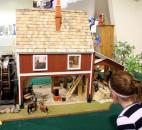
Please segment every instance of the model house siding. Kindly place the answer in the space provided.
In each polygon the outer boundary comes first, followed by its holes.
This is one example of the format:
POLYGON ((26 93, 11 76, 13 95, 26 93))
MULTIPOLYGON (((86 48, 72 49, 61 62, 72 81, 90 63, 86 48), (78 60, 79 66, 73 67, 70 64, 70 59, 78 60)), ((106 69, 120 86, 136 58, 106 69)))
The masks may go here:
MULTIPOLYGON (((47 60, 47 70, 39 71, 33 71, 33 54, 20 54, 20 73, 33 73, 42 72, 40 73, 45 72, 63 72, 72 71, 74 70, 68 70, 67 67, 67 60, 68 54, 49 54, 47 60)), ((91 64, 91 54, 81 54, 81 68, 77 70, 74 71, 88 71, 89 71, 91 67, 90 62, 91 64)))

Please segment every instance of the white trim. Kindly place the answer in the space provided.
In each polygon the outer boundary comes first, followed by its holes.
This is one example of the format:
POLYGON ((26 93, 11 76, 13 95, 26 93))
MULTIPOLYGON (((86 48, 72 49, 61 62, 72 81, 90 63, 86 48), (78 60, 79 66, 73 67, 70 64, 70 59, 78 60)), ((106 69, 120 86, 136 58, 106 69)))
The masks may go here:
POLYGON ((68 54, 67 63, 67 70, 77 70, 81 69, 81 55, 79 54, 68 54), (70 68, 69 65, 69 57, 71 56, 75 56, 79 57, 79 64, 77 68, 70 68))
POLYGON ((18 83, 18 87, 19 101, 19 105, 21 105, 21 90, 20 77, 20 66, 19 62, 20 64, 19 55, 20 54, 16 53, 16 57, 17 67, 17 71, 18 83))
POLYGON ((103 61, 105 59, 97 59, 93 62, 96 64, 103 61))
POLYGON ((43 71, 47 70, 48 64, 47 66, 48 62, 48 56, 46 55, 41 55, 43 54, 39 55, 33 55, 33 71, 43 71), (35 66, 35 57, 37 56, 43 56, 47 59, 45 60, 46 62, 45 61, 46 65, 44 69, 36 69, 35 66))
POLYGON ((60 75, 73 74, 90 74, 93 72, 91 71, 73 71, 69 72, 50 72, 36 73, 20 73, 19 76, 45 76, 43 75, 47 76, 45 75, 51 76, 56 75, 60 75))
POLYGON ((34 55, 39 54, 39 55, 42 54, 44 55, 45 54, 49 55, 47 54, 92 54, 92 52, 48 52, 50 51, 46 52, 22 52, 16 51, 17 54, 34 54, 32 55, 36 54, 34 55))
POLYGON ((90 82, 89 91, 89 96, 91 94, 92 84, 92 78, 93 74, 92 76, 93 70, 93 54, 92 52, 91 59, 91 66, 90 70, 91 70, 90 78, 90 82))
MULTIPOLYGON (((95 55, 103 59, 103 60, 108 59, 113 62, 120 65, 120 66, 124 67, 124 66, 112 59, 96 51, 94 51, 95 55)), ((95 62, 95 64, 96 64, 96 63, 95 62)))

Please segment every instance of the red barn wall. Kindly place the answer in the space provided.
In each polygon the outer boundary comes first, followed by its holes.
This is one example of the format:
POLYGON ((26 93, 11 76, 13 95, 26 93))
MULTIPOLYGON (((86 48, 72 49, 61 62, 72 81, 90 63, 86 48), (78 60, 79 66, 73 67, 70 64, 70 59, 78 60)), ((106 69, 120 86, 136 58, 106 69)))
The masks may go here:
MULTIPOLYGON (((48 58, 47 57, 48 62, 47 60, 48 65, 46 66, 48 66, 48 70, 42 71, 33 71, 33 54, 20 54, 19 56, 20 64, 19 62, 20 70, 20 74, 23 73, 21 74, 26 73, 24 74, 33 73, 47 72, 48 73, 53 72, 69 72, 73 71, 77 72, 81 71, 90 71, 91 69, 91 55, 93 54, 81 54, 81 69, 77 70, 67 70, 67 62, 68 54, 47 54, 48 58)), ((34 77, 38 77, 38 75, 36 76, 28 75, 30 76, 20 76, 20 93, 22 98, 21 98, 23 101, 23 96, 24 80, 26 79, 30 79, 34 77)), ((90 73, 86 74, 83 75, 86 75, 88 78, 88 84, 87 91, 87 95, 88 97, 89 93, 90 80, 90 73)), ((53 75, 52 76, 52 77, 57 76, 61 76, 69 75, 71 74, 66 74, 64 75, 63 73, 60 75, 61 74, 55 75, 57 74, 53 75)), ((75 74, 79 75, 77 73, 75 74)), ((45 76, 44 73, 43 76, 45 76)), ((82 75, 81 73, 80 75, 82 75)))
POLYGON ((124 70, 124 67, 121 65, 112 61, 108 59, 105 60, 95 64, 94 67, 95 70, 96 68, 96 66, 99 65, 105 65, 114 66, 112 67, 116 70, 124 70))
MULTIPOLYGON (((67 70, 67 59, 68 55, 66 54, 48 54, 47 62, 48 64, 48 70, 45 71, 40 71, 42 72, 66 72, 70 70, 67 70)), ((41 72, 39 71, 33 71, 33 54, 21 54, 19 55, 20 63, 20 73, 34 73, 41 72)), ((89 71, 91 67, 91 54, 82 54, 81 57, 81 69, 79 70, 73 70, 76 71, 89 71)))

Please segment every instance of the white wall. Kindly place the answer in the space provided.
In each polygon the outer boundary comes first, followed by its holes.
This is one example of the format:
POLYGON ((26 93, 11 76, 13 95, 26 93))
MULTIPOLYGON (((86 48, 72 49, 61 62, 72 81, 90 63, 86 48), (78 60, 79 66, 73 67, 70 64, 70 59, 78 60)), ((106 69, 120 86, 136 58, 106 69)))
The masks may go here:
MULTIPOLYGON (((7 25, 15 24, 16 22, 16 9, 21 8, 31 8, 32 6, 32 0, 0 0, 0 26, 7 25)), ((13 52, 10 50, 14 50, 15 44, 16 36, 12 35, 3 35, 5 36, 0 36, 0 54, 3 54, 13 52)))
POLYGON ((0 0, 0 16, 1 20, 0 21, 0 25, 6 24, 10 24, 15 22, 16 16, 15 14, 16 10, 16 9, 21 8, 31 8, 32 6, 32 0, 0 0))
MULTIPOLYGON (((91 17, 95 15, 95 0, 74 0, 74 2, 71 2, 71 0, 67 0, 70 1, 67 5, 68 6, 64 9, 77 10, 83 10, 87 12, 89 17, 91 17)), ((61 0, 63 1, 65 0, 61 0)))
POLYGON ((117 41, 126 41, 131 44, 135 46, 136 48, 136 53, 138 53, 142 52, 142 0, 137 0, 139 1, 133 0, 109 0, 110 13, 111 17, 111 23, 115 25, 116 31, 117 41))

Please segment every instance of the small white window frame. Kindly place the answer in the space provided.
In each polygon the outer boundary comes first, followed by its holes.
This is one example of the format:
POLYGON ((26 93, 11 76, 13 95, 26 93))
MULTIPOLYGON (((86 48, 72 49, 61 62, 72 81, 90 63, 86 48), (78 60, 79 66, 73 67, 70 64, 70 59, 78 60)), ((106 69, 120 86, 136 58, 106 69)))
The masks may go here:
POLYGON ((69 54, 67 60, 67 70, 80 70, 81 68, 81 54, 69 54), (77 68, 70 68, 69 61, 69 57, 72 56, 78 56, 79 58, 79 62, 78 60, 79 64, 77 68))
POLYGON ((33 55, 33 71, 44 71, 48 70, 48 56, 46 55, 41 55, 43 54, 39 55, 41 54, 37 55, 33 55), (35 58, 38 56, 44 56, 45 58, 45 68, 39 69, 41 68, 37 69, 35 67, 35 58))

